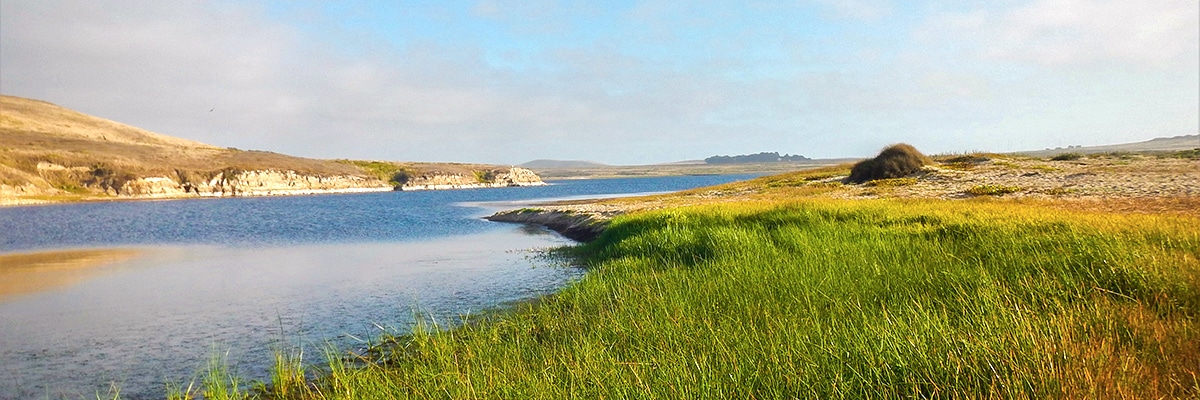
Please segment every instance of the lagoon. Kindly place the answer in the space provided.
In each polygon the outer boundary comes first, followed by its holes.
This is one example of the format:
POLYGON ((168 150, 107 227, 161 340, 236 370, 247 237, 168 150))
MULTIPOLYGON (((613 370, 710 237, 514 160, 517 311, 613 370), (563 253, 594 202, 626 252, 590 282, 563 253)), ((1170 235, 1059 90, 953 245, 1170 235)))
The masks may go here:
MULTIPOLYGON (((67 274, 68 278, 0 295, 0 399, 92 397, 118 385, 123 399, 162 398, 166 381, 186 384, 197 377, 211 355, 220 354, 244 377, 265 378, 273 346, 303 347, 306 359, 318 362, 322 348, 355 349, 384 333, 405 332, 418 317, 449 326, 462 315, 476 314, 552 292, 582 275, 582 270, 543 257, 540 250, 571 243, 545 230, 484 221, 480 218, 497 210, 548 199, 675 191, 748 178, 752 175, 727 175, 558 181, 539 187, 284 197, 88 203, 0 209, 0 254, 79 249, 131 252, 131 257, 102 258, 91 265, 64 267, 56 263, 31 273, 67 274)), ((0 279, 12 279, 14 267, 0 265, 0 279)))

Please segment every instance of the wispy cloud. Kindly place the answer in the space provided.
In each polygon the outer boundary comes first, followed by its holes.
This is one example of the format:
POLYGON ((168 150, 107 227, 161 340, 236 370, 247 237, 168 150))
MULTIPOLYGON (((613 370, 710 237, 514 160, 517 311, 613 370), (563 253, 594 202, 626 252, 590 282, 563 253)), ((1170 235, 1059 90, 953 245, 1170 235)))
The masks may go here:
POLYGON ((979 42, 977 55, 993 60, 1025 62, 1046 66, 1072 66, 1102 63, 1120 63, 1143 67, 1155 67, 1195 61, 1200 42, 1200 4, 1193 0, 1156 0, 1134 1, 1110 0, 1037 0, 1016 8, 1004 10, 979 10, 962 13, 946 13, 931 19, 922 34, 929 36, 948 38, 963 38, 979 42))

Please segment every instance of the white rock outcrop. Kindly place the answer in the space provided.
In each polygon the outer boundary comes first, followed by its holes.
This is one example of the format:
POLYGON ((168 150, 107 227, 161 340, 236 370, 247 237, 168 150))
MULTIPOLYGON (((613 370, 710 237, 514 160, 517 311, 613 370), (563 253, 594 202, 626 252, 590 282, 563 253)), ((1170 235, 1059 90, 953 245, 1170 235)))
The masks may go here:
POLYGON ((530 170, 516 167, 484 171, 477 171, 477 175, 467 176, 460 174, 431 173, 418 176, 412 178, 397 189, 406 191, 415 190, 433 190, 506 187, 521 186, 539 186, 546 185, 537 174, 530 170))

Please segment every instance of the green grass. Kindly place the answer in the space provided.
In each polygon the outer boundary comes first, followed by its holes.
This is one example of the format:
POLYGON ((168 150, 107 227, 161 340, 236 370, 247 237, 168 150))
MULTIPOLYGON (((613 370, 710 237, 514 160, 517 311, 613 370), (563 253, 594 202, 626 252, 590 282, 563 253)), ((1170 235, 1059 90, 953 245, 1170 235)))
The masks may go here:
POLYGON ((242 379, 229 369, 227 359, 227 354, 215 353, 210 356, 207 370, 202 379, 202 395, 205 400, 238 400, 247 398, 249 394, 243 385, 242 379))
POLYGON ((403 166, 396 163, 383 161, 343 160, 335 160, 339 163, 355 166, 359 168, 365 173, 395 186, 402 186, 412 176, 412 172, 403 166))
POLYGON ((487 183, 492 183, 495 179, 496 175, 495 171, 491 170, 477 170, 473 172, 474 176, 477 182, 486 184, 487 183))
POLYGON ((426 325, 407 335, 390 338, 369 357, 350 364, 337 357, 313 387, 290 398, 354 399, 419 398, 857 398, 937 397, 946 398, 1194 398, 1200 391, 1200 237, 1195 218, 1183 217, 1078 213, 1001 201, 765 201, 674 209, 618 218, 600 239, 575 250, 592 271, 558 294, 448 330, 426 325))
POLYGON ((910 177, 903 177, 901 178, 888 178, 869 181, 863 184, 864 186, 885 187, 894 187, 909 186, 917 183, 917 179, 910 177))
POLYGON ((966 190, 967 193, 978 196, 996 196, 1018 192, 1022 189, 1016 186, 994 185, 977 185, 966 190))

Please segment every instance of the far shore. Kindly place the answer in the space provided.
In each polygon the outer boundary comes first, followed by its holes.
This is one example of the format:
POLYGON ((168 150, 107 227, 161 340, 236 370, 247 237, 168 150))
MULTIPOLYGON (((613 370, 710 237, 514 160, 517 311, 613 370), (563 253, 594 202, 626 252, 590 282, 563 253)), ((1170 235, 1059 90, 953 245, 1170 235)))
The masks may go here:
POLYGON ((10 296, 40 292, 73 284, 102 273, 100 267, 128 261, 142 254, 141 250, 126 248, 115 249, 77 249, 10 253, 0 254, 0 302, 10 296))
MULTIPOLYGON (((56 196, 32 196, 28 197, 12 196, 0 196, 0 208, 6 207, 30 206, 87 202, 143 201, 156 200, 212 199, 250 197, 308 196, 313 195, 370 193, 400 191, 455 190, 506 187, 486 184, 469 184, 467 185, 424 185, 398 188, 390 187, 362 187, 335 189, 315 189, 241 192, 235 195, 194 194, 172 195, 113 196, 97 195, 85 195, 67 194, 56 196)), ((544 184, 536 184, 518 185, 519 187, 536 186, 544 186, 544 184)))

